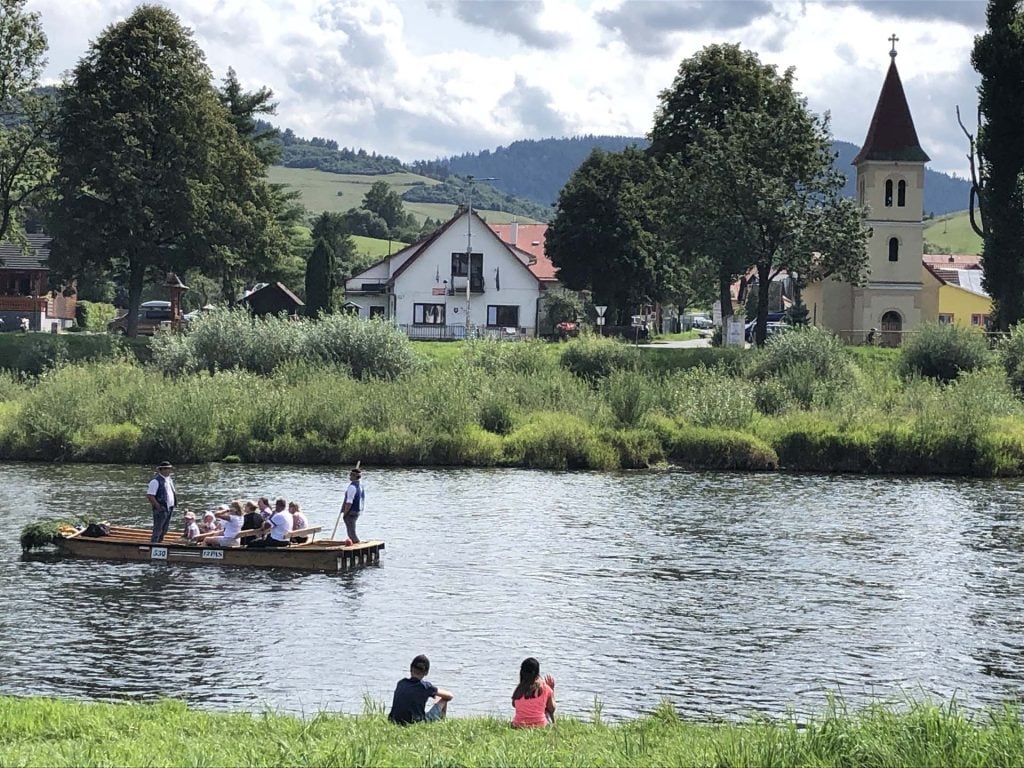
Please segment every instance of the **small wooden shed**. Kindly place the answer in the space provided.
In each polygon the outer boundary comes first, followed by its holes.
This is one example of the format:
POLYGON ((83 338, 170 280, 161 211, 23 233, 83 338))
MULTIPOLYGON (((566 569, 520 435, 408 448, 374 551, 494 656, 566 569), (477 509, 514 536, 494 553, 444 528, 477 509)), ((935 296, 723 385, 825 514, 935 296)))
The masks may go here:
POLYGON ((301 314, 300 308, 305 307, 304 303, 292 292, 280 282, 267 284, 245 296, 243 300, 254 314, 259 316, 276 315, 283 313, 289 316, 295 316, 301 314))

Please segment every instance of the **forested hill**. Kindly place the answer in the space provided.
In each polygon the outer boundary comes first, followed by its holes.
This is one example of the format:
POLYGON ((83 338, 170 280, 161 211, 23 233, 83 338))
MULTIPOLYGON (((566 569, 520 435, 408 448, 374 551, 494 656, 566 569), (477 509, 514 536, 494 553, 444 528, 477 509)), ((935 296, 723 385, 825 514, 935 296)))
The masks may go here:
MULTIPOLYGON (((545 205, 555 202, 562 187, 575 170, 595 148, 616 152, 630 145, 647 147, 647 139, 640 137, 582 136, 570 138, 515 141, 506 147, 427 161, 418 161, 411 164, 411 169, 424 175, 442 179, 452 175, 498 178, 490 183, 501 191, 545 205)), ((968 204, 969 182, 926 168, 925 185, 925 213, 939 215, 965 209, 968 204)), ((838 155, 836 165, 847 179, 844 193, 852 198, 855 193, 855 172, 850 163, 859 150, 859 146, 843 141, 834 141, 833 148, 838 155)))
POLYGON ((497 178, 491 184, 502 191, 518 197, 524 197, 545 206, 556 202, 559 192, 567 180, 595 148, 610 152, 619 152, 631 145, 647 146, 647 139, 616 136, 588 135, 568 138, 515 141, 506 147, 433 160, 412 162, 410 169, 428 177, 443 179, 451 175, 497 178))

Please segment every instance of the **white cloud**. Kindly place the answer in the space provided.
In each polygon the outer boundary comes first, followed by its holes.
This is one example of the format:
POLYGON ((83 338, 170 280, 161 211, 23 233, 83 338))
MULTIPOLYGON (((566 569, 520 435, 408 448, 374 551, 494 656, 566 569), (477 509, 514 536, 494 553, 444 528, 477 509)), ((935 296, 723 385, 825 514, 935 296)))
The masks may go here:
MULTIPOLYGON (((613 0, 559 0, 470 3, 436 0, 162 0, 192 28, 218 80, 232 65, 246 87, 271 86, 279 102, 279 123, 305 136, 317 135, 409 160, 470 151, 559 132, 643 135, 649 130, 659 92, 670 85, 680 61, 711 42, 738 42, 779 67, 796 66, 798 85, 816 111, 831 111, 836 137, 862 142, 888 62, 886 38, 894 32, 900 37, 898 62, 923 145, 938 169, 965 171, 953 111, 956 102, 973 115, 975 76, 968 63, 973 34, 981 30, 977 1, 936 2, 840 0, 794 3, 783 0, 708 2, 613 0)), ((30 8, 40 11, 52 47, 47 75, 54 80, 71 67, 107 25, 128 15, 136 4, 128 0, 30 0, 30 8)))

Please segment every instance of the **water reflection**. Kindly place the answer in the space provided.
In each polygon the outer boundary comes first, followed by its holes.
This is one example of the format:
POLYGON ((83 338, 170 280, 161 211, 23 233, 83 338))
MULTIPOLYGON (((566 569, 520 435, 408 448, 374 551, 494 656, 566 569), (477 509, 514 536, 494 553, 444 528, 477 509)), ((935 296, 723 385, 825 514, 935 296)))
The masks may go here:
MULTIPOLYGON (((149 524, 142 489, 150 474, 142 468, 2 465, 0 483, 18 492, 0 500, 0 585, 6 605, 0 620, 0 691, 101 698, 178 696, 209 707, 273 707, 308 713, 322 707, 358 712, 363 694, 385 700, 415 653, 431 655, 434 681, 457 692, 457 713, 506 713, 520 658, 535 654, 559 679, 559 703, 567 712, 586 713, 597 695, 610 716, 627 716, 669 697, 687 716, 820 711, 826 690, 839 688, 850 700, 920 691, 982 705, 1020 694, 1024 683, 1022 624, 1024 522, 1017 509, 1024 488, 1019 482, 662 472, 602 474, 467 470, 392 470, 367 473, 369 507, 360 529, 388 541, 382 565, 337 576, 18 557, 16 538, 23 522, 70 509, 127 523, 149 524)), ((282 495, 300 500, 312 524, 332 529, 346 478, 327 469, 208 465, 177 470, 182 505, 203 508, 240 495, 282 495)))

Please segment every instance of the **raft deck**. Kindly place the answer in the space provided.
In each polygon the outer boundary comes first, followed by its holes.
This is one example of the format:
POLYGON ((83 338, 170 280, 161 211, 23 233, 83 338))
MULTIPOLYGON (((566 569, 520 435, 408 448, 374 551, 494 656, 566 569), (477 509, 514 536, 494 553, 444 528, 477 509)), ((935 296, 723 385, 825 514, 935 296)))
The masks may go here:
MULTIPOLYGON (((139 561, 214 566, 274 568, 327 572, 343 572, 361 566, 379 563, 380 555, 385 546, 383 541, 371 540, 346 546, 342 541, 330 540, 315 541, 315 528, 308 542, 277 548, 221 548, 178 540, 176 536, 168 536, 160 544, 151 544, 151 530, 131 527, 111 526, 108 535, 100 537, 86 537, 81 531, 57 537, 56 544, 61 550, 73 556, 108 560, 139 561)), ((254 531, 242 531, 243 535, 259 535, 254 531)))

